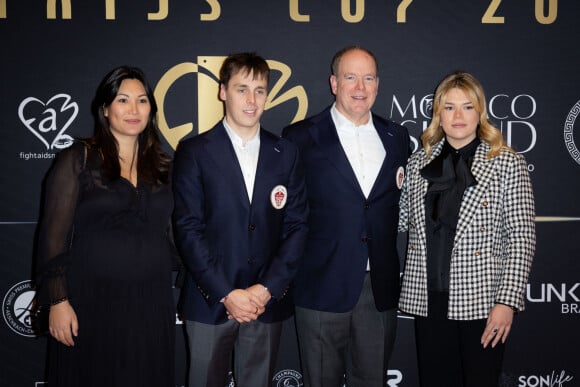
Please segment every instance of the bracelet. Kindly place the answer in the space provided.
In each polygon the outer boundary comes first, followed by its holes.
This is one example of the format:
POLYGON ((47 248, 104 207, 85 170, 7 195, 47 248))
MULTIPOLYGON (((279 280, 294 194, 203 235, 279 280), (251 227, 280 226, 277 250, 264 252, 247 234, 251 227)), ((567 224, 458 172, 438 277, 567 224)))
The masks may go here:
POLYGON ((67 297, 63 297, 54 301, 52 301, 50 305, 53 306, 68 300, 68 298, 67 297))
POLYGON ((518 312, 518 309, 517 308, 510 305, 504 303, 496 302, 496 304, 507 306, 507 307, 511 308, 511 309, 514 314, 518 312))

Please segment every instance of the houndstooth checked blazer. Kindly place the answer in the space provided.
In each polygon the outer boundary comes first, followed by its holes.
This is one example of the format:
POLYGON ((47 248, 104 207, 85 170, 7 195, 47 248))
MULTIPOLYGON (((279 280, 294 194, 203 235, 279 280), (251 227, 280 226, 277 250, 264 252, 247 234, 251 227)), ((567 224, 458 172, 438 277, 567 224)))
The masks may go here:
MULTIPOLYGON (((486 155, 490 148, 487 143, 482 142, 477 148, 471 170, 478 183, 465 191, 461 205, 451 260, 448 318, 455 320, 486 319, 492 307, 497 303, 506 304, 520 311, 524 310, 524 294, 535 250, 535 210, 533 193, 525 160, 521 155, 505 151, 496 157, 487 160, 486 155)), ((409 231, 409 238, 399 306, 402 311, 413 315, 426 316, 428 303, 424 198, 429 184, 420 174, 420 170, 440 153, 445 139, 434 146, 430 159, 426 161, 426 154, 423 149, 410 156, 400 200, 399 232, 409 231)))

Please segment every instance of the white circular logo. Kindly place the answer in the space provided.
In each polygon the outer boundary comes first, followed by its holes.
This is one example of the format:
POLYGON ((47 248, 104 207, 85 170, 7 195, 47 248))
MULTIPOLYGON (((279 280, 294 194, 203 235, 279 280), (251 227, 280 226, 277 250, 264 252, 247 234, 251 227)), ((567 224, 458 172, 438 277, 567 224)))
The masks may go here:
POLYGON ((564 127, 564 138, 566 147, 568 151, 574 160, 580 165, 580 152, 577 147, 574 141, 574 125, 576 119, 580 113, 580 100, 572 107, 566 119, 564 127))
POLYGON ((2 306, 4 319, 7 325, 15 332, 26 337, 34 337, 36 336, 32 327, 32 320, 31 311, 35 294, 35 290, 32 285, 32 282, 27 280, 16 284, 11 288, 9 289, 4 298, 2 306))
POLYGON ((302 380, 302 376, 298 371, 288 369, 280 371, 276 374, 272 380, 276 384, 272 384, 277 387, 302 387, 303 385, 302 380))

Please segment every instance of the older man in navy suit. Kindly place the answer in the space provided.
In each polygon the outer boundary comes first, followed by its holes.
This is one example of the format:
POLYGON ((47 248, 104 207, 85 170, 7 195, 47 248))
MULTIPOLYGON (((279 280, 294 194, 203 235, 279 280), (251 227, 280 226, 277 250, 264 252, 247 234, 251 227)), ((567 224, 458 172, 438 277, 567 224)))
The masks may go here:
POLYGON ((371 113, 378 89, 377 61, 372 53, 360 47, 348 47, 338 52, 332 62, 331 89, 336 98, 334 104, 319 114, 286 128, 282 135, 298 145, 306 173, 306 181, 310 210, 309 226, 310 232, 302 265, 295 279, 296 320, 305 387, 341 387, 344 375, 349 387, 385 387, 387 363, 391 353, 395 335, 400 272, 396 246, 400 191, 409 150, 409 136, 405 128, 371 113))
POLYGON ((189 386, 224 387, 234 351, 234 377, 238 387, 265 387, 270 385, 278 351, 282 321, 293 314, 293 306, 287 293, 303 253, 307 232, 307 203, 304 177, 295 145, 261 129, 259 121, 265 107, 269 75, 268 64, 256 54, 242 53, 228 56, 220 71, 220 98, 225 104, 225 118, 209 131, 182 142, 175 153, 174 178, 175 211, 174 215, 175 239, 188 273, 182 295, 182 313, 185 320, 190 352, 189 386))

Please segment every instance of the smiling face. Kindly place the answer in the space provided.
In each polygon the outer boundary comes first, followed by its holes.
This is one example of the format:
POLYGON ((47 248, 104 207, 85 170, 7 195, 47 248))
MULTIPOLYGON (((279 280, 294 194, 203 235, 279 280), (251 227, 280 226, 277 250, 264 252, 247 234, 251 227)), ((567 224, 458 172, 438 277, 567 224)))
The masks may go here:
POLYGON ((459 149, 468 144, 477 136, 477 128, 479 121, 479 112, 477 112, 473 103, 462 89, 458 88, 451 88, 444 98, 445 102, 440 114, 440 124, 445 134, 446 139, 453 148, 459 149))
POLYGON ((148 122, 151 110, 151 106, 144 87, 140 81, 135 79, 124 79, 121 83, 117 94, 110 105, 104 107, 103 114, 108 120, 111 132, 118 140, 124 137, 136 137, 144 130, 148 122))
POLYGON ((259 122, 265 108, 267 93, 267 78, 263 76, 257 76, 255 79, 253 72, 248 72, 243 69, 231 76, 227 85, 222 84, 220 87, 220 98, 225 104, 225 110, 226 120, 229 126, 239 135, 244 138, 256 132, 259 126, 259 122))
POLYGON ((362 50, 356 49, 345 52, 340 59, 336 73, 330 77, 331 88, 333 93, 336 97, 336 107, 338 111, 356 125, 365 124, 368 120, 370 111, 375 101, 378 91, 378 86, 379 82, 377 74, 377 67, 374 59, 367 53, 362 50))

